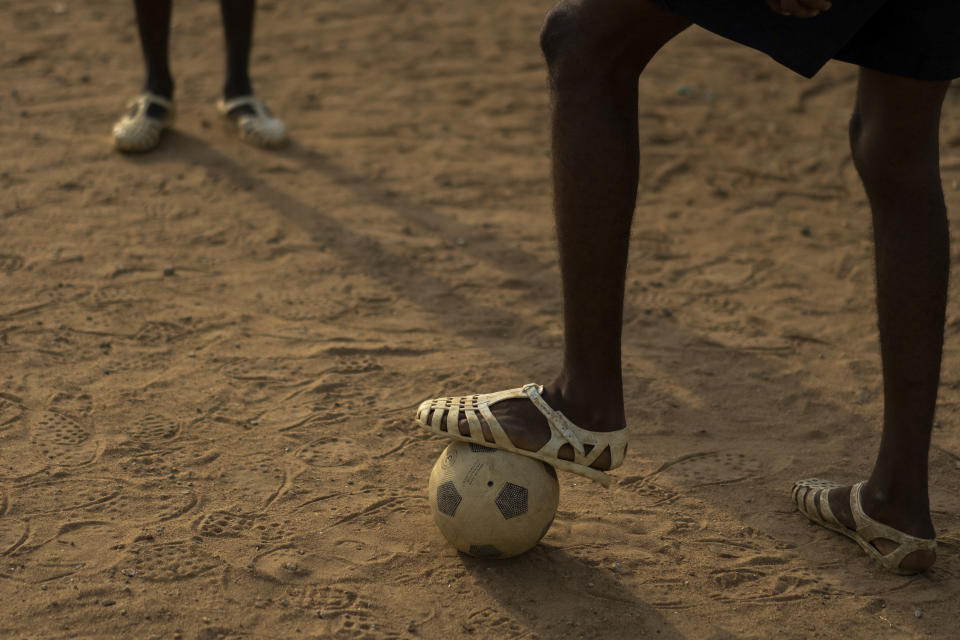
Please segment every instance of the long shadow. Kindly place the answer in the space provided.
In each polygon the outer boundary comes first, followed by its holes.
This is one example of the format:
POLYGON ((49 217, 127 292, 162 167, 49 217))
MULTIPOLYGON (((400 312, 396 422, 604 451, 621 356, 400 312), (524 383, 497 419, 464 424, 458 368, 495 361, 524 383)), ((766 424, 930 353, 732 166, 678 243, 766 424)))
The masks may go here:
MULTIPOLYGON (((322 210, 272 186, 202 140, 186 133, 170 131, 167 135, 163 149, 142 157, 133 157, 129 161, 147 164, 167 164, 179 157, 208 171, 242 189, 308 233, 319 244, 336 254, 354 270, 378 281, 391 291, 426 310, 455 335, 463 336, 467 327, 490 327, 499 338, 482 340, 482 347, 505 361, 516 360, 516 349, 501 337, 505 330, 529 336, 542 330, 503 306, 478 304, 476 300, 457 293, 443 276, 409 254, 401 253, 372 236, 353 230, 322 210)), ((381 205, 388 195, 382 188, 355 186, 363 181, 360 176, 352 176, 343 168, 311 152, 308 157, 315 158, 332 173, 334 183, 349 185, 366 202, 381 205)), ((516 277, 530 281, 531 291, 543 287, 544 278, 532 282, 531 275, 546 271, 546 267, 528 254, 515 249, 509 250, 509 260, 502 254, 490 259, 502 267, 521 265, 516 277)), ((440 225, 452 233, 467 233, 467 227, 445 219, 440 213, 432 212, 425 218, 416 216, 417 204, 390 205, 390 209, 410 220, 420 220, 434 230, 440 225)), ((470 333, 471 340, 481 341, 481 337, 470 333)))
POLYGON ((493 562, 463 556, 463 564, 466 570, 512 619, 503 619, 500 612, 478 608, 469 614, 464 624, 464 630, 479 637, 519 637, 511 625, 530 630, 543 639, 600 638, 615 640, 633 640, 637 638, 654 637, 670 640, 686 638, 655 605, 638 599, 630 590, 618 581, 609 569, 593 566, 559 548, 541 544, 527 554, 508 560, 493 562))
POLYGON ((501 267, 505 261, 514 266, 518 274, 536 274, 553 266, 517 247, 498 242, 495 251, 490 251, 480 243, 487 240, 498 240, 497 236, 476 226, 462 223, 451 216, 441 212, 428 203, 411 202, 398 197, 395 191, 389 189, 334 162, 328 157, 314 150, 292 143, 284 154, 299 161, 303 169, 319 173, 339 186, 349 189, 358 201, 368 203, 389 210, 397 216, 426 230, 448 238, 466 237, 471 239, 471 257, 501 267))

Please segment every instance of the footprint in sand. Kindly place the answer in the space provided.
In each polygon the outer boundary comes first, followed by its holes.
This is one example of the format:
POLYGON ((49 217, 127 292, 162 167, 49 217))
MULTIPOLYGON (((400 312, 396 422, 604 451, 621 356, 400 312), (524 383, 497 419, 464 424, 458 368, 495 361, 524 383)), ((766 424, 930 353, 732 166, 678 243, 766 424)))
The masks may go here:
POLYGON ((200 536, 212 538, 240 538, 246 536, 251 536, 257 538, 261 544, 272 544, 288 542, 296 530, 294 526, 290 520, 269 520, 262 514, 235 512, 220 510, 205 515, 195 523, 195 527, 200 536))
POLYGON ((326 632, 325 637, 329 637, 335 640, 399 640, 410 637, 405 634, 401 634, 384 629, 384 624, 368 617, 362 616, 355 612, 347 612, 335 617, 333 628, 326 632))
POLYGON ((640 496, 643 500, 643 504, 647 506, 658 506, 675 502, 679 496, 677 492, 649 481, 643 476, 633 476, 622 479, 619 484, 625 488, 640 496))
POLYGON ((272 543, 271 544, 286 542, 295 532, 295 528, 289 519, 280 521, 262 522, 253 527, 262 544, 272 543))
POLYGON ((312 468, 322 468, 334 471, 338 470, 349 471, 364 460, 360 454, 361 448, 352 439, 333 436, 315 439, 297 449, 295 455, 312 468))
POLYGON ((256 520, 256 516, 239 513, 233 513, 226 511, 216 511, 202 517, 197 526, 198 534, 204 537, 221 538, 240 538, 250 529, 256 520))
POLYGON ((686 543, 702 547, 702 552, 715 558, 717 567, 710 572, 704 590, 710 598, 720 602, 733 603, 775 603, 803 599, 813 595, 838 593, 806 566, 797 566, 796 556, 784 552, 782 543, 760 536, 739 540, 728 537, 712 537, 702 538, 686 543))
POLYGON ((758 604, 769 603, 773 604, 798 600, 803 600, 815 595, 820 596, 836 593, 809 569, 799 567, 785 568, 781 564, 746 566, 713 570, 709 577, 715 592, 708 595, 711 599, 724 603, 745 603, 758 604))
POLYGON ((131 476, 146 478, 161 476, 171 478, 176 478, 183 474, 190 476, 197 474, 220 456, 219 452, 207 448, 197 443, 189 443, 178 446, 136 455, 125 458, 120 461, 120 468, 131 476))
POLYGON ((167 322, 147 322, 140 327, 133 336, 133 340, 142 345, 153 346, 165 344, 173 342, 187 335, 189 330, 178 324, 167 322))
POLYGON ((664 464, 649 477, 657 479, 661 483, 692 487, 729 484, 760 476, 763 466, 759 459, 745 454, 729 452, 705 452, 687 455, 664 464))
POLYGON ((360 599, 357 591, 328 586, 307 586, 302 591, 298 588, 290 591, 290 600, 301 608, 314 610, 326 617, 353 611, 368 611, 370 607, 369 603, 360 599))
POLYGON ((141 491, 133 489, 128 489, 113 499, 86 507, 84 511, 89 517, 124 523, 131 526, 142 526, 172 520, 190 512, 200 502, 196 492, 178 487, 172 487, 167 490, 141 491))
POLYGON ((20 255, 6 254, 0 254, 0 272, 9 274, 22 268, 24 264, 24 260, 20 255))
POLYGON ((368 355, 357 355, 359 356, 348 357, 340 356, 336 358, 332 372, 340 374, 352 375, 373 372, 382 370, 382 366, 376 358, 368 355))
POLYGON ((398 640, 411 637, 409 633, 403 634, 390 630, 386 624, 376 619, 373 607, 369 601, 362 599, 356 591, 334 587, 306 585, 302 587, 292 585, 287 592, 291 605, 301 609, 312 611, 320 621, 317 630, 323 638, 369 640, 398 640))
POLYGON ((181 425, 176 421, 156 414, 147 414, 125 427, 124 431, 134 440, 145 443, 156 443, 169 441, 174 439, 181 434, 181 425))
POLYGON ((222 482, 236 489, 231 498, 244 512, 256 512, 266 508, 289 490, 290 477, 296 474, 289 473, 283 464, 277 461, 279 456, 266 454, 253 454, 242 457, 225 456, 218 460, 217 468, 222 482))
POLYGON ((296 322, 307 321, 314 322, 332 320, 339 317, 347 311, 347 305, 323 292, 317 291, 315 296, 308 291, 303 295, 296 295, 287 291, 269 291, 257 295, 258 300, 257 307, 266 310, 269 315, 285 320, 296 322))
POLYGON ((47 464, 70 466, 79 466, 94 462, 98 454, 97 444, 92 438, 92 430, 89 426, 89 422, 56 410, 45 410, 38 415, 31 429, 31 442, 37 452, 47 464))
POLYGON ((476 610, 469 614, 462 626, 464 631, 478 637, 492 637, 506 639, 532 638, 537 637, 511 617, 488 606, 487 608, 476 610))
POLYGON ((136 284, 130 285, 111 285, 98 287, 92 291, 85 303, 85 305, 97 310, 101 310, 107 307, 117 305, 130 305, 136 303, 142 303, 151 301, 150 298, 134 288, 136 284))
POLYGON ((201 545, 184 541, 162 544, 150 544, 134 547, 118 565, 118 568, 123 575, 153 582, 174 582, 190 579, 212 571, 219 566, 220 562, 202 550, 201 545))

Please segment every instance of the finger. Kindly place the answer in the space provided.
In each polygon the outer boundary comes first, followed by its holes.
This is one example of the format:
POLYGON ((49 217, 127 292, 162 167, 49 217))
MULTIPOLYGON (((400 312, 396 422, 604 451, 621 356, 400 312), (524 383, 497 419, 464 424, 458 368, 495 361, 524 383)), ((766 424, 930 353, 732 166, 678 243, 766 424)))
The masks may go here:
POLYGON ((798 0, 799 3, 808 9, 819 11, 825 11, 831 9, 832 3, 828 0, 798 0))
POLYGON ((786 16, 805 18, 813 17, 819 14, 819 10, 809 8, 803 4, 804 0, 766 0, 769 7, 776 13, 786 16))
POLYGON ((801 4, 799 0, 780 0, 780 12, 786 15, 802 18, 808 18, 816 16, 819 12, 818 10, 808 8, 801 4))

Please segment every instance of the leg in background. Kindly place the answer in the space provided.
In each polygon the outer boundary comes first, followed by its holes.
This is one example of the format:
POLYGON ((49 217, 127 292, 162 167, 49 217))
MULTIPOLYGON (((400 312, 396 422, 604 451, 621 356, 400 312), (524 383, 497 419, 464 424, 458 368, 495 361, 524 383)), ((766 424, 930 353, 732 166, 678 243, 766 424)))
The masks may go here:
MULTIPOLYGON (((146 68, 145 90, 168 99, 172 99, 174 89, 174 85, 169 65, 169 41, 172 10, 172 0, 134 0, 139 35, 146 68)), ((159 117, 164 114, 151 114, 151 116, 159 117)))
POLYGON ((172 0, 134 0, 138 29, 146 70, 146 76, 143 93, 134 100, 127 112, 113 127, 114 146, 119 150, 126 152, 144 152, 155 148, 160 142, 163 130, 169 126, 173 118, 173 99, 174 85, 169 67, 169 41, 172 0))
POLYGON ((226 73, 223 96, 227 100, 238 97, 252 95, 253 91, 249 73, 249 63, 252 46, 256 0, 221 0, 220 5, 226 45, 226 73))

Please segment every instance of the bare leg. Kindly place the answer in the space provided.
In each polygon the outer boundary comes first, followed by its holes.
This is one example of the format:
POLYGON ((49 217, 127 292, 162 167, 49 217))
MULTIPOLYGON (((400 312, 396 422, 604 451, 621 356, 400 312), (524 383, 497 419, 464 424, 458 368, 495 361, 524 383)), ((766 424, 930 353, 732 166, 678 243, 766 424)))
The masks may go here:
MULTIPOLYGON (((134 0, 139 33, 146 69, 145 90, 169 99, 173 97, 174 85, 169 65, 169 40, 172 9, 172 0, 134 0)), ((148 114, 153 117, 161 118, 166 110, 156 105, 151 105, 148 114)))
MULTIPOLYGON (((877 301, 884 384, 884 418, 882 440, 873 471, 862 493, 863 508, 871 517, 911 535, 927 538, 934 537, 928 498, 928 453, 940 371, 949 265, 949 241, 946 211, 940 180, 938 139, 941 107, 948 83, 921 82, 864 69, 861 73, 855 112, 851 124, 852 154, 872 207, 876 257, 877 301)), ((835 514, 849 527, 854 527, 849 507, 849 489, 833 491, 828 498, 835 514)), ((916 551, 903 561, 904 568, 924 569, 935 560, 930 552, 916 551)), ((884 554, 897 545, 880 540, 876 545, 884 554)))
MULTIPOLYGON (((564 365, 557 379, 543 391, 545 400, 581 427, 596 431, 612 431, 625 427, 621 372, 621 327, 629 235, 637 193, 639 165, 637 81, 646 64, 662 46, 690 24, 646 0, 563 0, 552 10, 543 29, 541 43, 549 68, 552 109, 552 132, 555 211, 563 285, 564 365)), ((526 400, 513 400, 495 404, 494 413, 513 443, 522 448, 537 450, 549 439, 549 429, 539 412, 526 400)), ((606 453, 593 465, 601 469, 610 467, 606 453)), ((469 428, 463 420, 460 431, 466 434, 469 428)))
POLYGON ((249 62, 252 45, 256 2, 252 0, 221 0, 220 5, 226 45, 226 78, 224 88, 224 98, 229 99, 241 96, 252 95, 253 91, 249 74, 249 62))

